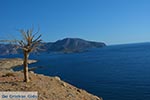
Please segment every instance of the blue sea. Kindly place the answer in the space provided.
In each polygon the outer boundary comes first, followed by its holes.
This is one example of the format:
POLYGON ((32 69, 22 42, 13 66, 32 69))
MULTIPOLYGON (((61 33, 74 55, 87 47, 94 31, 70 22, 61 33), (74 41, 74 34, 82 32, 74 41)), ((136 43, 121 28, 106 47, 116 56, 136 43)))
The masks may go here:
MULTIPOLYGON (((79 53, 65 54, 57 53, 45 54, 31 55, 30 58, 38 60, 38 62, 34 64, 31 64, 30 67, 39 67, 34 72, 50 76, 58 76, 63 80, 79 88, 85 89, 87 91, 98 96, 103 97, 104 100, 150 100, 150 43, 141 43, 139 44, 133 44, 119 45, 109 46, 102 48, 96 49, 92 49, 86 52, 79 53)), ((13 55, 9 56, 1 56, 1 58, 4 57, 22 57, 22 55, 13 55)), ((15 68, 15 70, 21 69, 23 67, 17 67, 19 68, 15 68)))

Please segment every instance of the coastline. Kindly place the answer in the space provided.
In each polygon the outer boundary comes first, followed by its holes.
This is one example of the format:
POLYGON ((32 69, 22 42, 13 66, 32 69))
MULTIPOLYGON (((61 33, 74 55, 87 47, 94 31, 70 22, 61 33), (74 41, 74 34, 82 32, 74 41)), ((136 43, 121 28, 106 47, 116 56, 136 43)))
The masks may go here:
MULTIPOLYGON (((23 60, 19 58, 12 58, 10 59, 0 59, 0 66, 2 70, 0 72, 0 82, 1 86, 0 87, 0 91, 38 91, 39 95, 39 100, 76 100, 104 100, 100 97, 98 97, 89 93, 84 90, 77 88, 63 81, 58 77, 56 76, 57 77, 46 76, 41 74, 37 74, 31 71, 29 71, 29 77, 31 81, 32 82, 26 83, 22 82, 24 77, 23 74, 23 72, 19 71, 13 71, 11 68, 22 65, 23 64, 23 60)), ((33 63, 38 62, 35 60, 29 60, 29 63, 33 63)))
MULTIPOLYGON (((13 71, 12 68, 23 65, 23 59, 19 58, 3 58, 1 59, 0 60, 0 70, 3 71, 1 70, 5 71, 3 70, 8 71, 13 71)), ((38 61, 36 60, 28 60, 28 64, 35 63, 38 61)))

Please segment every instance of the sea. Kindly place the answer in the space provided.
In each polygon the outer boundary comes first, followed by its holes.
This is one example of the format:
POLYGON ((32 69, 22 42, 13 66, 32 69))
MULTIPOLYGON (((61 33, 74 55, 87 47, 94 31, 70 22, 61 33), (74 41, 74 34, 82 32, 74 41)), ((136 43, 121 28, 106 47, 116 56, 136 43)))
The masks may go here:
MULTIPOLYGON (((35 68, 34 71, 36 73, 43 74, 49 76, 58 76, 63 80, 77 87, 85 90, 93 94, 103 98, 105 100, 150 100, 150 43, 138 43, 136 44, 132 44, 116 45, 108 46, 101 48, 95 48, 87 50, 86 52, 76 53, 65 54, 61 53, 52 53, 32 54, 30 55, 30 59, 34 59, 38 60, 38 62, 30 65, 29 67, 31 68, 35 68)), ((0 58, 4 58, 23 57, 22 55, 9 55, 5 56, 0 56, 0 58)), ((21 66, 19 67, 14 68, 14 70, 21 70, 24 68, 21 66)))

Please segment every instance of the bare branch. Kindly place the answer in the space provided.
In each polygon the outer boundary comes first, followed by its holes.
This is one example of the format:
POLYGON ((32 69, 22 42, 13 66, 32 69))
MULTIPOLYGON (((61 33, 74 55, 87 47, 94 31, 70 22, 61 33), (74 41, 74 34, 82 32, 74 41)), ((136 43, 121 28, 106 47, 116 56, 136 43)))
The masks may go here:
POLYGON ((38 41, 41 37, 42 35, 41 34, 32 42, 34 42, 38 41))
POLYGON ((27 40, 27 35, 25 31, 26 30, 24 30, 22 29, 18 31, 22 34, 24 40, 27 41, 28 39, 27 40))
POLYGON ((32 39, 32 41, 39 32, 40 30, 39 26, 37 32, 33 34, 32 39))

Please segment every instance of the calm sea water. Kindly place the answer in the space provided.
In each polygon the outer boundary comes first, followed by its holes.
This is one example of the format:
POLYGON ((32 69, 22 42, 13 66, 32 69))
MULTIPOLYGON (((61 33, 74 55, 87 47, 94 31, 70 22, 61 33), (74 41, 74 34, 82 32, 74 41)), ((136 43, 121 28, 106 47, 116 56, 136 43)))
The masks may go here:
MULTIPOLYGON (((124 45, 110 46, 98 49, 93 49, 88 52, 71 54, 47 54, 31 55, 31 57, 30 58, 39 60, 36 64, 31 64, 31 67, 39 66, 38 67, 35 71, 37 73, 53 76, 58 76, 65 81, 80 88, 84 89, 93 94, 103 97, 104 100, 150 100, 150 44, 148 43, 144 43, 142 44, 136 44, 124 45)), ((13 55, 11 56, 7 56, 8 57, 12 57, 16 56, 20 57, 20 55, 13 55)), ((18 69, 17 67, 16 70, 18 69)))

